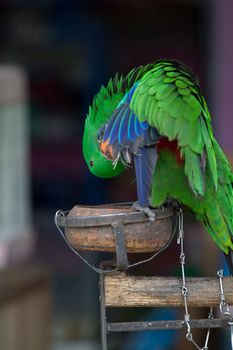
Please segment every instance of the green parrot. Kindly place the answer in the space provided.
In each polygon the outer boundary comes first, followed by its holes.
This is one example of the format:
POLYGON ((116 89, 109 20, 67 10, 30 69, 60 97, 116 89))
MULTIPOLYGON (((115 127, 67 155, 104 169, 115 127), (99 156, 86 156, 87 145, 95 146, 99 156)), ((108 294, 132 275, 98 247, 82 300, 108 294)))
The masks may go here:
POLYGON ((106 87, 102 86, 89 109, 85 122, 83 138, 83 151, 85 160, 92 174, 105 178, 117 176, 129 167, 134 166, 135 170, 138 200, 135 207, 145 212, 153 221, 153 214, 149 207, 159 207, 167 200, 173 200, 190 208, 197 218, 204 226, 218 246, 225 254, 231 274, 233 275, 233 244, 232 240, 233 230, 233 175, 226 157, 214 137, 212 131, 210 114, 205 100, 202 94, 197 76, 185 65, 175 60, 163 59, 144 66, 136 67, 125 76, 116 74, 108 83, 106 87))

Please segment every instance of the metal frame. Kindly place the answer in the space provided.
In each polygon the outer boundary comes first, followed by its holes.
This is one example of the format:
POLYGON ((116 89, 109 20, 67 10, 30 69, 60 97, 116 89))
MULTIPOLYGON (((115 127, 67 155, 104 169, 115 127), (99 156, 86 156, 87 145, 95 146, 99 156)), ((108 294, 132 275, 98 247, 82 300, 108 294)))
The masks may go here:
POLYGON ((107 320, 106 309, 105 298, 105 294, 104 275, 102 274, 101 273, 99 278, 100 296, 100 311, 101 329, 101 336, 102 350, 107 350, 107 335, 109 331, 107 329, 108 325, 107 320))
MULTIPOLYGON (((105 301, 105 275, 101 273, 99 277, 100 299, 100 310, 101 330, 101 334, 102 350, 108 350, 107 342, 107 338, 110 333, 123 332, 143 331, 160 330, 169 330, 173 329, 177 330, 181 329, 186 330, 187 326, 185 320, 148 321, 132 322, 107 322, 107 307, 105 301)), ((206 319, 193 319, 189 321, 190 326, 194 329, 227 328, 231 329, 231 322, 226 318, 208 318, 206 319)), ((109 269, 115 262, 105 262, 107 261, 101 263, 101 269, 109 269)))

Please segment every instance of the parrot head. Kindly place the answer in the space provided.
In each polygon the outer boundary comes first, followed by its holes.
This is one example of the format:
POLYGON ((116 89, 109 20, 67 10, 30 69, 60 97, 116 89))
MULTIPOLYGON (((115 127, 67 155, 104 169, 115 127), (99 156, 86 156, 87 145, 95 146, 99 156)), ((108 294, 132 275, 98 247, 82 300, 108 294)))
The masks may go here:
POLYGON ((104 87, 101 87, 100 91, 94 99, 93 104, 89 109, 85 122, 83 138, 83 150, 84 158, 91 173, 96 176, 103 178, 109 178, 117 176, 122 173, 125 169, 124 165, 119 161, 115 166, 112 161, 108 159, 101 153, 100 149, 100 145, 98 139, 98 133, 101 127, 108 122, 114 110, 124 94, 120 93, 110 94, 108 89, 104 87))

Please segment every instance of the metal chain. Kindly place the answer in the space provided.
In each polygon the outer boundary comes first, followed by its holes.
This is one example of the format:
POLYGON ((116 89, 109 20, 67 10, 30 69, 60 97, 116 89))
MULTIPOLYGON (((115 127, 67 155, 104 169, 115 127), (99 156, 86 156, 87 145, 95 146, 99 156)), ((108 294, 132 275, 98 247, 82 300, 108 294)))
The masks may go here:
POLYGON ((233 320, 233 316, 230 310, 228 303, 227 303, 223 288, 223 271, 222 269, 217 272, 217 276, 219 277, 220 289, 220 301, 219 308, 220 306, 220 311, 224 317, 229 317, 231 321, 233 320))
MULTIPOLYGON (((187 327, 186 338, 188 341, 193 343, 195 347, 199 350, 208 350, 208 344, 210 332, 210 328, 208 328, 204 347, 201 348, 196 342, 193 338, 190 322, 190 316, 188 308, 188 289, 186 284, 185 267, 185 263, 184 242, 184 238, 183 217, 183 213, 181 208, 179 208, 178 211, 179 223, 179 227, 177 243, 178 244, 180 245, 180 260, 182 276, 182 283, 181 292, 183 297, 184 303, 184 307, 185 311, 184 316, 184 323, 187 327)), ((208 319, 212 319, 213 317, 213 310, 211 307, 208 315, 208 319)))
POLYGON ((220 303, 219 305, 220 311, 224 317, 228 318, 228 325, 230 326, 231 338, 231 349, 233 349, 233 315, 230 311, 230 309, 225 296, 223 286, 223 271, 222 269, 217 272, 217 276, 219 277, 220 289, 220 296, 219 294, 220 299, 220 303))

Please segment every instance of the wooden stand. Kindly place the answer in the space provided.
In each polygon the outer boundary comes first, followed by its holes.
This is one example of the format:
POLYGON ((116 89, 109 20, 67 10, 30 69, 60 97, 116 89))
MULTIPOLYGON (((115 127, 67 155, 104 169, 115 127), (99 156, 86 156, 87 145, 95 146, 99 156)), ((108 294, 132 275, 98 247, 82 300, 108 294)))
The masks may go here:
MULTIPOLYGON (((74 252, 93 269, 100 273, 100 297, 101 317, 102 349, 107 350, 107 333, 112 332, 121 332, 130 331, 180 329, 187 327, 186 339, 195 343, 192 339, 191 328, 206 328, 233 327, 232 316, 227 310, 222 319, 203 319, 193 320, 189 318, 188 307, 215 307, 220 305, 220 301, 227 303, 223 305, 233 305, 233 291, 231 278, 186 278, 184 274, 184 265, 182 269, 182 279, 171 277, 157 277, 133 276, 127 275, 124 271, 133 266, 128 264, 127 253, 150 252, 154 253, 153 257, 169 245, 177 228, 179 232, 179 242, 183 241, 183 215, 181 209, 168 206, 162 209, 153 210, 156 217, 155 222, 150 222, 144 214, 134 211, 131 206, 119 205, 107 205, 109 206, 85 207, 76 206, 69 213, 57 212, 55 221, 63 237, 74 252), (107 307, 184 307, 185 311, 184 320, 178 320, 146 322, 123 322, 111 323, 107 322, 106 311, 107 307), (75 250, 116 252, 116 262, 102 263, 99 270, 89 263, 75 250), (65 234, 61 231, 60 227, 64 228, 65 234)), ((180 265, 184 264, 185 256, 181 249, 183 258, 180 265)), ((207 333, 206 344, 208 343, 209 332, 207 333)))
MULTIPOLYGON (((146 322, 117 322, 111 323, 107 322, 106 309, 110 307, 184 307, 181 290, 182 286, 182 279, 173 277, 158 277, 130 276, 123 272, 120 272, 109 275, 100 275, 100 299, 101 321, 102 345, 102 350, 107 350, 107 335, 111 332, 124 332, 154 330, 185 329, 186 326, 184 320, 174 320, 146 322)), ((219 278, 199 278, 187 278, 186 281, 189 292, 188 297, 188 303, 190 307, 219 307, 220 297, 219 278)), ((212 319, 192 319, 188 322, 192 328, 217 328, 230 327, 229 319, 225 318, 216 318, 212 319)), ((233 297, 232 278, 224 278, 223 288, 228 305, 233 305, 233 297)))

